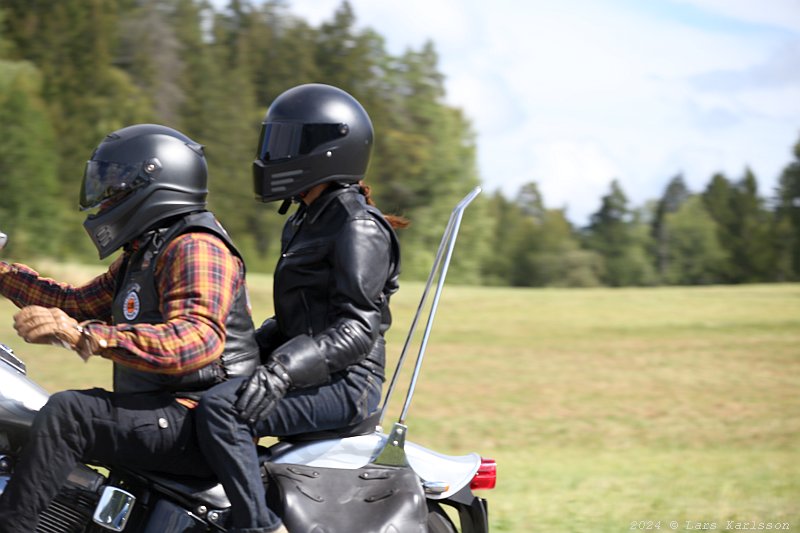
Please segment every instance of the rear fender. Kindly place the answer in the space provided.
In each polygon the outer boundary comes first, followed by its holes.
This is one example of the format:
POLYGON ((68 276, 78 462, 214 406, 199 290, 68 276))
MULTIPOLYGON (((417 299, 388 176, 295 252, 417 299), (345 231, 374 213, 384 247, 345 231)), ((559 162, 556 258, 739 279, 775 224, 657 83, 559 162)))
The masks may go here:
MULTIPOLYGON (((337 439, 328 439, 297 444, 280 443, 270 448, 270 456, 266 459, 275 463, 287 463, 330 468, 353 469, 361 468, 375 459, 383 448, 387 438, 387 434, 375 432, 367 435, 337 439)), ((424 482, 435 483, 444 489, 437 494, 425 494, 429 499, 442 500, 454 495, 464 488, 468 488, 481 463, 480 456, 475 453, 459 456, 450 456, 441 454, 409 441, 405 442, 405 450, 408 461, 411 467, 424 482)))

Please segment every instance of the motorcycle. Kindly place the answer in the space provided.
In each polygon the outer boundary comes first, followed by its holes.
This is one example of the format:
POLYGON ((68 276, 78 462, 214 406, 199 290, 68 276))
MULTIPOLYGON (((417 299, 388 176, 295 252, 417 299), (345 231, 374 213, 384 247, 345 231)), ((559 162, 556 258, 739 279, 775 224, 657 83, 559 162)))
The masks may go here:
MULTIPOLYGON (((481 191, 476 187, 453 210, 380 411, 360 424, 338 430, 299 435, 258 448, 270 508, 276 510, 291 533, 393 532, 466 533, 488 533, 488 503, 472 491, 495 488, 496 463, 475 453, 455 457, 439 453, 407 440, 407 417, 464 209, 481 191), (402 412, 387 434, 381 426, 433 283, 438 279, 402 412)), ((215 480, 92 464, 78 464, 42 516, 36 531, 44 533, 97 533, 111 531, 154 533, 192 533, 225 531, 229 527, 230 504, 221 485, 215 480)), ((25 364, 6 344, 0 344, 0 496, 14 474, 14 463, 25 443, 36 413, 46 402, 49 394, 27 376, 25 364)), ((0 232, 0 250, 7 238, 0 232)))

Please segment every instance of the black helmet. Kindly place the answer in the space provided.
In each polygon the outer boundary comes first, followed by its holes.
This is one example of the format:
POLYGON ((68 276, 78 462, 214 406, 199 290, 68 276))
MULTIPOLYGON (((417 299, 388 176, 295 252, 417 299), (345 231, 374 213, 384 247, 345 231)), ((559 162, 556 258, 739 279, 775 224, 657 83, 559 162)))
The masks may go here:
POLYGON ((346 92, 333 86, 321 84, 306 84, 289 89, 277 97, 268 109, 263 123, 253 171, 255 193, 262 201, 287 200, 316 185, 325 182, 356 183, 363 178, 369 162, 373 141, 373 128, 369 116, 359 102, 346 92))
POLYGON ((149 124, 141 124, 127 127, 109 134, 95 150, 85 168, 80 198, 80 207, 85 210, 100 207, 99 212, 88 216, 84 224, 102 259, 167 218, 177 215, 205 209, 207 192, 207 166, 202 146, 196 143, 180 132, 164 126, 149 124))

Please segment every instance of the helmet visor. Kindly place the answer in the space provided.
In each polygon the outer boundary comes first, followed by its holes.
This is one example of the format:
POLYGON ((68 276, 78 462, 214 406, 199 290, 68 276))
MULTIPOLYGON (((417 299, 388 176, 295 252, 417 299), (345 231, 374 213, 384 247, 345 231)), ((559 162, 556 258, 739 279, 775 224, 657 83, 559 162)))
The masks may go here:
POLYGON ((312 124, 277 122, 266 122, 262 126, 258 149, 257 158, 263 161, 273 161, 295 157, 299 155, 306 155, 319 146, 326 143, 346 136, 349 130, 347 124, 338 124, 320 123, 312 124))
POLYGON ((94 208, 108 201, 122 196, 149 183, 154 176, 161 168, 160 162, 154 158, 138 164, 124 164, 113 162, 89 160, 86 165, 80 196, 80 207, 85 210, 94 208))

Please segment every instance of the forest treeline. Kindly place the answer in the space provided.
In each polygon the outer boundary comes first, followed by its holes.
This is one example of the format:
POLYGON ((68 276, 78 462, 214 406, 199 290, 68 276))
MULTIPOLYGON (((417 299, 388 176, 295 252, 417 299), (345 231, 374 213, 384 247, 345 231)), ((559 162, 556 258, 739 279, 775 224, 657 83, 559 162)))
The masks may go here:
MULTIPOLYGON (((205 145, 210 168, 210 206, 232 235, 253 271, 270 272, 277 257, 282 221, 275 205, 254 201, 250 170, 261 121, 272 98, 299 83, 322 82, 342 87, 361 101, 375 124, 376 144, 367 179, 382 210, 407 216, 413 224, 401 232, 404 279, 425 279, 453 205, 480 182, 476 160, 476 139, 468 116, 445 101, 444 81, 432 41, 397 56, 388 53, 382 35, 358 26, 354 9, 344 0, 330 19, 315 27, 293 14, 287 2, 233 0, 222 10, 203 0, 0 0, 0 228, 12 237, 5 256, 23 260, 44 257, 90 262, 97 256, 81 225, 85 215, 76 209, 83 167, 95 146, 109 132, 133 123, 153 122, 175 127, 205 145)), ((736 178, 714 174, 703 191, 689 191, 682 176, 666 177, 663 195, 642 206, 631 206, 618 182, 613 180, 586 227, 572 225, 562 209, 548 209, 535 181, 527 184, 511 199, 498 192, 481 195, 465 216, 450 276, 457 282, 520 286, 610 286, 800 281, 800 141, 773 191, 764 197, 758 190, 756 177, 747 168, 736 178)))

